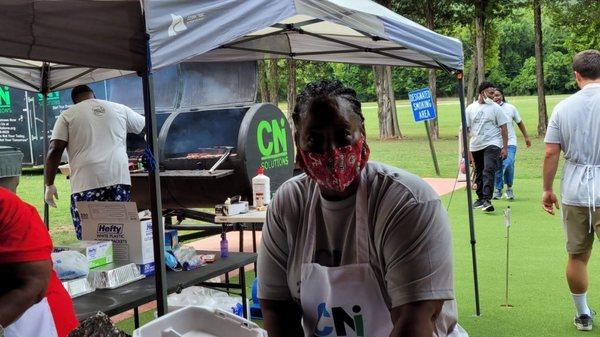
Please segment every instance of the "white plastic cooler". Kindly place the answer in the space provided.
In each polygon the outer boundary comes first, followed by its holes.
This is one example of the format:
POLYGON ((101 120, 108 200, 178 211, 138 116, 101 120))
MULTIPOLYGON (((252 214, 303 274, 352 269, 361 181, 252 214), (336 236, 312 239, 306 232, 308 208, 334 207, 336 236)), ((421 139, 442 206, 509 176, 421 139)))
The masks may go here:
POLYGON ((134 331, 133 337, 267 337, 267 333, 256 325, 250 321, 219 309, 210 309, 202 307, 189 306, 170 313, 149 323, 134 331))

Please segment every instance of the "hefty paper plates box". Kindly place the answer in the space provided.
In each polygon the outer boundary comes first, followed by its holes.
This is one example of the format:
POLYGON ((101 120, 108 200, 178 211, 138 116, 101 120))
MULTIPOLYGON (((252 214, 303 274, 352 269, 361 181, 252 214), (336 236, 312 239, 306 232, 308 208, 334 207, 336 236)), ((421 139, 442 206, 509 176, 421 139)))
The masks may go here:
POLYGON ((76 202, 80 214, 83 240, 111 241, 113 245, 114 261, 120 263, 134 263, 140 266, 143 273, 147 275, 154 272, 152 229, 151 221, 140 221, 135 202, 76 202))
POLYGON ((113 245, 111 241, 79 241, 74 243, 62 246, 58 246, 54 248, 54 252, 67 251, 76 251, 86 256, 89 263, 89 268, 93 268, 105 265, 113 262, 113 245))

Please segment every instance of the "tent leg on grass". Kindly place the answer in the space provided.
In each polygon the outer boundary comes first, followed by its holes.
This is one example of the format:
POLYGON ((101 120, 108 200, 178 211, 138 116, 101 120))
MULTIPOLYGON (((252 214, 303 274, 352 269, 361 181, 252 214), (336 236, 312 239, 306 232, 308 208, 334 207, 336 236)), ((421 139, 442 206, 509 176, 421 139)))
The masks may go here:
MULTIPOLYGON (((48 63, 44 62, 42 66, 42 83, 41 92, 43 97, 42 104, 42 108, 44 124, 43 145, 43 157, 42 159, 44 163, 46 159, 49 146, 48 135, 48 124, 47 103, 48 85, 49 71, 49 67, 48 63)), ((43 188, 44 202, 43 201, 44 209, 44 223, 49 231, 49 205, 45 201, 45 186, 46 168, 44 164, 43 173, 44 180, 43 184, 43 188)))
POLYGON ((470 167, 468 159, 468 142, 466 116, 465 109, 464 88, 463 73, 459 71, 456 75, 458 80, 458 91, 461 113, 461 122, 463 130, 462 134, 462 138, 464 146, 464 152, 463 154, 466 165, 465 166, 466 170, 467 206, 469 220, 470 236, 473 270, 476 311, 476 315, 480 317, 480 310, 479 291, 476 252, 476 244, 474 222, 472 203, 472 192, 470 176, 470 167))
MULTIPOLYGON (((159 317, 167 313, 167 296, 166 269, 164 261, 164 230, 162 216, 162 206, 160 180, 158 162, 154 164, 151 163, 148 169, 148 182, 150 195, 152 219, 152 225, 155 271, 156 289, 157 311, 159 317)), ((146 123, 146 133, 148 149, 154 158, 158 158, 157 135, 157 127, 153 96, 154 92, 150 61, 148 55, 147 68, 142 77, 145 119, 146 123)))

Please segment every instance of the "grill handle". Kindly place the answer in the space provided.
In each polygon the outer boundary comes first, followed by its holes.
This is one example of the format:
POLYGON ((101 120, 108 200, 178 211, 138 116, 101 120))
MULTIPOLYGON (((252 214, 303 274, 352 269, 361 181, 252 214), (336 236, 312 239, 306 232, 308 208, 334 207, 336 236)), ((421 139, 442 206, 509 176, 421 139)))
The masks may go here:
POLYGON ((221 156, 217 162, 209 169, 209 173, 214 173, 214 172, 229 156, 233 147, 225 147, 226 149, 225 153, 221 156))

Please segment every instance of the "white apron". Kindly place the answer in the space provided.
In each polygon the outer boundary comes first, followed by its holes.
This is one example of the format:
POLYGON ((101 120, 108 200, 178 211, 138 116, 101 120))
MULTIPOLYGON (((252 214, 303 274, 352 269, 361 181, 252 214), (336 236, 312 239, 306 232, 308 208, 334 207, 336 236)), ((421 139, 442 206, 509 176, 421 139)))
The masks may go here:
MULTIPOLYGON (((367 177, 363 168, 356 198, 355 214, 356 246, 357 263, 335 267, 326 267, 312 262, 315 251, 316 239, 316 211, 320 198, 320 191, 317 186, 310 204, 310 213, 307 226, 307 241, 303 250, 303 263, 301 267, 301 274, 300 297, 303 313, 302 323, 305 337, 332 337, 336 336, 359 337, 388 337, 393 329, 393 325, 389 311, 380 289, 380 285, 369 263, 369 241, 370 237, 367 216, 367 177)), ((468 333, 457 324, 448 337, 468 337, 468 333)))
POLYGON ((5 328, 4 337, 56 337, 58 336, 53 317, 47 300, 46 298, 31 307, 16 321, 5 328))
MULTIPOLYGON (((589 233, 593 233, 593 223, 592 218, 597 209, 596 204, 596 187, 598 176, 597 178, 596 174, 600 169, 600 165, 580 164, 570 160, 565 160, 563 175, 564 175, 565 168, 571 172, 578 168, 585 170, 585 177, 582 177, 583 181, 587 188, 587 197, 588 217, 589 233), (573 168, 568 167, 572 166, 573 168)), ((561 190, 565 190, 562 181, 561 183, 561 190)), ((561 217, 562 215, 562 207, 561 209, 561 217)), ((564 215, 562 218, 564 219, 564 215)))
POLYGON ((303 253, 303 263, 301 267, 301 274, 300 297, 303 313, 302 323, 306 337, 345 336, 378 337, 389 336, 393 328, 389 310, 382 295, 378 281, 369 263, 369 239, 367 215, 367 191, 365 170, 363 170, 356 199, 355 215, 356 225, 356 249, 357 263, 335 267, 325 267, 312 262, 315 250, 316 240, 316 225, 315 210, 320 199, 320 191, 317 187, 310 206, 312 211, 309 216, 307 227, 307 240, 303 253))

